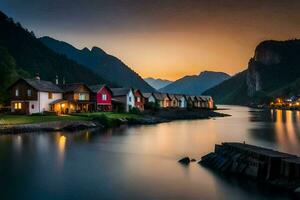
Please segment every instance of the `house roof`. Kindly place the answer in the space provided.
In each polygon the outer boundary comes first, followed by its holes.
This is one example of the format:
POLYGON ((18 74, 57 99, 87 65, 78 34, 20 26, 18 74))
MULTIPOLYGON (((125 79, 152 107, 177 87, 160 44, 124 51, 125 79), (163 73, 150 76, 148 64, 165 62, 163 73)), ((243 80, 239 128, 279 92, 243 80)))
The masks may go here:
POLYGON ((96 93, 104 87, 104 85, 99 84, 97 85, 92 85, 88 86, 92 91, 92 92, 96 93))
POLYGON ((68 84, 60 85, 60 86, 63 90, 65 92, 74 92, 78 87, 83 86, 84 86, 90 90, 91 90, 90 88, 83 83, 70 83, 68 84))
POLYGON ((20 79, 23 80, 29 84, 30 86, 39 91, 48 92, 54 92, 61 93, 64 91, 56 85, 50 81, 39 80, 35 79, 20 79))
POLYGON ((199 101, 205 101, 205 99, 204 99, 200 96, 198 96, 194 97, 199 101))
POLYGON ((201 96, 202 99, 206 101, 210 100, 211 98, 211 96, 201 96))
POLYGON ((152 96, 152 93, 142 93, 142 95, 146 98, 150 98, 148 97, 152 96))
POLYGON ((113 96, 125 96, 129 93, 131 89, 129 88, 111 88, 111 90, 113 94, 113 96))
POLYGON ((183 99, 187 100, 187 96, 186 95, 176 94, 175 96, 179 101, 181 98, 185 98, 183 99))
POLYGON ((138 93, 136 92, 140 93, 141 96, 144 97, 142 92, 140 92, 142 91, 138 89, 134 89, 134 93, 138 93))
POLYGON ((165 95, 161 93, 153 93, 153 95, 155 98, 156 99, 162 101, 163 101, 166 95, 165 95))
POLYGON ((111 89, 109 88, 104 84, 100 85, 102 84, 97 84, 99 85, 92 85, 88 86, 93 93, 97 93, 104 87, 105 87, 112 93, 111 89))
POLYGON ((57 100, 55 100, 49 104, 52 105, 60 103, 67 103, 68 101, 69 100, 59 99, 57 100))
POLYGON ((171 100, 175 100, 173 99, 177 100, 176 95, 172 94, 168 94, 168 96, 171 100))

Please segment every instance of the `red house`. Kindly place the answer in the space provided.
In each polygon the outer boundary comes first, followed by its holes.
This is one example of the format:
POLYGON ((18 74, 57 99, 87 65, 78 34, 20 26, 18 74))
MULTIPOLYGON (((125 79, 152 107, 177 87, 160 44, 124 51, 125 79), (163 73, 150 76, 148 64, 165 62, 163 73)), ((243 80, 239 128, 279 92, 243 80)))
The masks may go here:
POLYGON ((113 94, 111 90, 105 85, 93 85, 88 87, 93 91, 92 97, 92 101, 94 101, 96 110, 107 112, 113 111, 112 110, 112 96, 113 94))
POLYGON ((144 111, 145 98, 144 97, 142 93, 139 89, 135 89, 134 91, 135 107, 139 109, 140 111, 144 111))

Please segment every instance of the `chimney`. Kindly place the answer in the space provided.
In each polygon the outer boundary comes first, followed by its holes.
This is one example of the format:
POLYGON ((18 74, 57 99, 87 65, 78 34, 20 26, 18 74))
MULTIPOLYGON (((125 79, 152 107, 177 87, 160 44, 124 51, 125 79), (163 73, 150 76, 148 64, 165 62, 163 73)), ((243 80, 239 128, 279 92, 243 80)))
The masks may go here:
POLYGON ((40 80, 40 76, 39 73, 36 73, 36 78, 35 76, 36 80, 40 80))
POLYGON ((58 79, 58 75, 56 75, 56 79, 55 82, 57 86, 59 83, 58 79))

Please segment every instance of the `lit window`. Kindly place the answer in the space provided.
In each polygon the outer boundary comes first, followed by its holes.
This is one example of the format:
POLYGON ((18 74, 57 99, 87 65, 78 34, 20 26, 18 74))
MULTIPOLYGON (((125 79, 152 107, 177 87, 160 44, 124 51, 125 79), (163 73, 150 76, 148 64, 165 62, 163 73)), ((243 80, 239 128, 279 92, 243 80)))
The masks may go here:
POLYGON ((33 90, 29 89, 27 91, 27 96, 30 97, 32 96, 32 91, 33 90))
POLYGON ((18 97, 19 95, 19 89, 16 89, 15 92, 15 96, 18 97))
POLYGON ((87 94, 83 93, 80 93, 79 96, 79 100, 88 100, 87 94))
POLYGON ((14 103, 14 109, 18 110, 22 108, 22 104, 20 103, 14 103))
POLYGON ((52 99, 53 98, 53 94, 54 93, 50 92, 48 94, 48 99, 52 99))
POLYGON ((137 102, 140 102, 140 97, 137 97, 137 102))
POLYGON ((106 101, 107 99, 107 95, 106 94, 102 94, 102 100, 106 101))

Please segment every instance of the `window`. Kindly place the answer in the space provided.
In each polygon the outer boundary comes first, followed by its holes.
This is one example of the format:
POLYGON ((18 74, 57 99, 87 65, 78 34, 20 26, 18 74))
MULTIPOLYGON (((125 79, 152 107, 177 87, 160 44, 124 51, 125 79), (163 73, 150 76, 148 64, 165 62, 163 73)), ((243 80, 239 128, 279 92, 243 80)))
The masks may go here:
POLYGON ((140 97, 137 97, 137 102, 140 102, 140 97))
POLYGON ((27 91, 27 96, 30 97, 32 96, 32 91, 33 90, 29 89, 27 91))
POLYGON ((15 96, 18 97, 19 95, 19 89, 16 89, 15 92, 15 96))
POLYGON ((18 110, 22 109, 22 104, 20 103, 14 103, 14 109, 18 110))
POLYGON ((131 97, 129 97, 129 102, 131 102, 131 97))
POLYGON ((102 94, 102 100, 105 101, 107 100, 107 95, 106 94, 102 94))
POLYGON ((52 99, 53 98, 53 94, 54 93, 50 92, 48 94, 48 99, 52 99))
POLYGON ((79 100, 88 100, 88 96, 87 98, 88 95, 84 93, 79 93, 79 100))
POLYGON ((34 104, 32 104, 31 107, 31 109, 34 109, 34 104))

